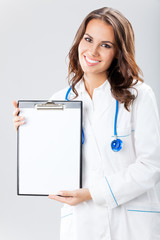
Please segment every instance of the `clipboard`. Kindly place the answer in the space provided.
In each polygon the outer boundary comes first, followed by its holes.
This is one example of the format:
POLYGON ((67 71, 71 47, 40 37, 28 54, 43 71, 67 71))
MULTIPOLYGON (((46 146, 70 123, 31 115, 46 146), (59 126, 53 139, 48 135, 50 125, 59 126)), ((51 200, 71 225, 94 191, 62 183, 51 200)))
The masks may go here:
POLYGON ((47 196, 50 194, 57 194, 58 191, 63 190, 74 190, 82 187, 82 101, 46 101, 18 100, 18 106, 21 112, 18 114, 25 117, 25 124, 20 126, 17 133, 17 195, 40 196, 47 196))

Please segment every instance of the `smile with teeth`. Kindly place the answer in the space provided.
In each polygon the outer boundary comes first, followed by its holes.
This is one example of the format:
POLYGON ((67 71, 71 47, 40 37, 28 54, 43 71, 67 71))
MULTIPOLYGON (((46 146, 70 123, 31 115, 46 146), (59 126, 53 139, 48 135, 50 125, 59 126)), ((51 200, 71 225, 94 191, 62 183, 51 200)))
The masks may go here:
POLYGON ((99 63, 101 61, 95 60, 93 60, 89 58, 86 56, 84 56, 85 59, 87 63, 91 65, 95 65, 99 63))

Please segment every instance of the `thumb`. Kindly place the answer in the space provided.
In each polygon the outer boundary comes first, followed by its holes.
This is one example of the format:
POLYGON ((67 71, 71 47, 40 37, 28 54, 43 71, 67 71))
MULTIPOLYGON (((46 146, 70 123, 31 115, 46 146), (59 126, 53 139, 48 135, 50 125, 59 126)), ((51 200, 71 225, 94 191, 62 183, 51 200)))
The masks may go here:
POLYGON ((18 106, 18 103, 14 100, 13 99, 12 103, 15 108, 19 107, 18 106))

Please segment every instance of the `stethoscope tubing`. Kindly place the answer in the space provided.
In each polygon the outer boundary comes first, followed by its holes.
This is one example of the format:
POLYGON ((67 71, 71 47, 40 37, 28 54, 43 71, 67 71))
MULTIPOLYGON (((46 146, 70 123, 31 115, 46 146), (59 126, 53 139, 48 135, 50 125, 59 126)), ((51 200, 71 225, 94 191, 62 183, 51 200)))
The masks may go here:
MULTIPOLYGON (((122 147, 123 144, 121 139, 117 139, 117 121, 118 117, 119 103, 117 99, 116 100, 116 109, 115 113, 114 126, 114 138, 115 138, 111 143, 111 147, 114 152, 118 152, 119 151, 123 148, 122 147)), ((68 101, 69 101, 68 97, 70 93, 71 89, 71 88, 70 86, 66 93, 65 100, 68 101)), ((82 144, 84 144, 85 138, 83 128, 82 129, 82 144)))
MULTIPOLYGON (((67 91, 65 98, 66 101, 69 101, 68 96, 71 90, 71 87, 69 87, 69 89, 67 91)), ((82 143, 83 145, 85 140, 83 128, 82 129, 82 143)))
POLYGON ((114 136, 118 137, 117 136, 117 122, 118 114, 119 104, 117 99, 116 102, 116 109, 115 114, 114 127, 114 136))

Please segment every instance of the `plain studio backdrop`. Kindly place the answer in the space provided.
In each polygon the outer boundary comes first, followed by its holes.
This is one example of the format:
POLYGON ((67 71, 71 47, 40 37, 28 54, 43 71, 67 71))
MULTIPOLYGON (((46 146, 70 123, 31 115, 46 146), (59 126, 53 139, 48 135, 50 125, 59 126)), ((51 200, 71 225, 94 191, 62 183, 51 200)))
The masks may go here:
POLYGON ((13 127, 12 115, 13 109, 12 104, 12 100, 27 99, 49 99, 53 93, 62 88, 67 86, 67 62, 66 57, 71 46, 76 32, 80 24, 86 15, 92 10, 106 6, 115 8, 122 12, 132 23, 135 33, 136 55, 136 60, 143 72, 144 76, 144 81, 150 85, 154 91, 157 99, 158 107, 160 104, 160 99, 159 95, 160 89, 159 79, 160 60, 159 62, 160 50, 160 30, 159 26, 160 18, 160 0, 136 0, 132 1, 124 0, 83 0, 79 1, 71 0, 0 0, 0 102, 1 107, 0 142, 0 235, 0 239, 5 240, 39 240, 50 239, 59 240, 60 214, 60 210, 61 204, 49 199, 46 197, 27 197, 17 196, 17 170, 16 147, 16 133, 13 127))

